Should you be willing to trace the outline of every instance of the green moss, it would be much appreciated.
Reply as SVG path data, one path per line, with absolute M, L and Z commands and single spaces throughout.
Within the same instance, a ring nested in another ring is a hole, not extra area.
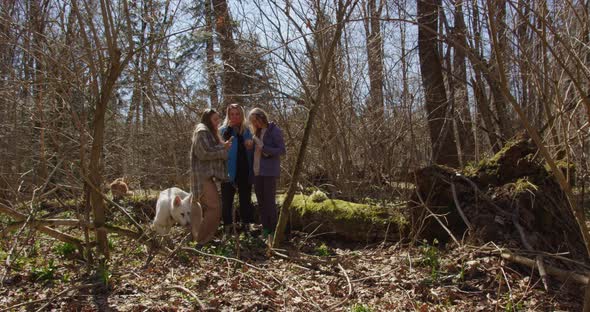
M 505 157 L 506 152 L 516 145 L 521 142 L 517 140 L 513 141 L 507 142 L 501 150 L 491 157 L 487 157 L 481 160 L 476 164 L 468 164 L 464 170 L 464 174 L 467 176 L 475 176 L 482 173 L 489 176 L 497 176 L 500 165 L 500 160 Z
M 316 247 L 315 250 L 316 255 L 320 256 L 321 257 L 326 257 L 331 255 L 330 251 L 328 247 L 325 243 L 321 243 L 321 245 Z
M 478 172 L 478 168 L 477 164 L 472 163 L 468 163 L 463 169 L 462 171 L 464 175 L 468 177 L 472 177 L 476 176 Z
M 528 177 L 522 177 L 524 178 L 520 178 L 512 184 L 514 184 L 514 189 L 516 193 L 521 193 L 526 191 L 530 191 L 534 192 L 538 191 L 538 186 L 534 184 L 530 181 Z
M 126 205 L 134 206 L 146 204 L 151 204 L 152 201 L 156 202 L 159 195 L 159 193 L 155 194 L 156 193 L 150 193 L 148 194 L 133 194 L 124 198 L 123 200 L 123 204 Z
M 291 207 L 303 216 L 307 214 L 325 215 L 335 220 L 348 222 L 379 223 L 387 223 L 389 221 L 387 210 L 378 206 L 374 206 L 363 204 L 354 203 L 336 199 L 330 199 L 320 202 L 314 202 L 310 197 L 303 195 L 295 195 Z
M 570 172 L 574 172 L 576 168 L 575 164 L 570 162 L 568 162 L 565 160 L 559 160 L 555 163 L 558 169 L 559 168 L 562 172 L 566 172 L 566 170 L 569 170 Z M 544 166 L 547 171 L 547 172 L 551 173 L 552 171 L 550 167 L 546 162 Z
M 479 171 L 491 176 L 496 176 L 498 175 L 498 171 L 500 167 L 498 160 L 500 158 L 495 158 L 499 155 L 497 153 L 495 156 L 489 159 L 484 159 L 480 161 L 479 166 Z
M 500 159 L 505 155 L 507 151 L 518 143 L 520 142 L 518 141 L 510 141 L 505 144 L 503 148 L 488 160 L 490 163 L 497 164 Z
M 322 202 L 329 199 L 328 198 L 327 195 L 323 192 L 319 190 L 316 190 L 309 196 L 312 201 L 318 203 Z

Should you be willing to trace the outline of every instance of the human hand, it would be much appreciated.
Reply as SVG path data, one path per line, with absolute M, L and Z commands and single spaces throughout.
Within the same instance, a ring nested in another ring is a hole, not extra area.
M 252 141 L 254 140 L 250 139 L 244 142 L 244 144 L 247 150 L 251 150 L 253 147 L 254 142 Z
M 228 150 L 229 150 L 232 144 L 234 136 L 233 138 L 233 136 L 231 137 L 223 143 L 225 149 Z
M 257 146 L 263 146 L 263 142 L 262 141 L 259 137 L 255 136 L 253 136 L 253 140 Z

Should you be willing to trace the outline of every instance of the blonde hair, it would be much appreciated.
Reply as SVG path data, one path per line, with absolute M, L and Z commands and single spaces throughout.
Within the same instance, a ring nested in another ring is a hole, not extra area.
M 230 126 L 230 122 L 229 118 L 230 110 L 238 110 L 240 117 L 241 121 L 240 125 L 239 134 L 242 135 L 246 129 L 246 121 L 244 108 L 239 104 L 235 103 L 234 103 L 227 105 L 225 118 L 223 123 L 223 127 L 229 128 Z
M 268 116 L 266 112 L 260 108 L 254 108 L 249 112 L 249 116 L 248 118 L 250 121 L 253 117 L 254 118 L 262 123 L 266 126 L 268 126 L 269 122 L 268 120 Z M 260 135 L 260 131 L 259 129 L 255 129 L 253 125 L 250 122 L 250 127 L 252 132 L 258 136 Z

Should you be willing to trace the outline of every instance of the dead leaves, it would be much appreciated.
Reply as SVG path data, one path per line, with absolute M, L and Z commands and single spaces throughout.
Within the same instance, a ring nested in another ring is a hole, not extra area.
M 438 270 L 435 275 L 424 260 L 424 249 L 395 246 L 354 250 L 333 249 L 332 257 L 319 257 L 296 250 L 286 250 L 283 257 L 276 255 L 264 258 L 265 246 L 248 252 L 256 257 L 241 259 L 243 263 L 188 253 L 181 258 L 155 257 L 148 267 L 144 267 L 145 254 L 137 251 L 133 243 L 120 241 L 112 265 L 113 270 L 112 287 L 105 295 L 109 305 L 121 311 L 192 311 L 199 307 L 195 296 L 209 309 L 239 311 L 349 311 L 356 306 L 368 307 L 373 311 L 490 311 L 497 306 L 500 311 L 516 304 L 531 310 L 579 310 L 581 303 L 579 298 L 556 289 L 550 295 L 539 288 L 538 276 L 529 276 L 526 271 L 520 271 L 492 256 L 484 256 L 460 250 L 440 250 L 437 254 Z M 26 271 L 11 273 L 0 290 L 0 309 L 28 300 L 47 298 L 67 288 L 66 284 L 57 282 L 47 285 L 32 282 L 26 278 Z M 96 310 L 93 292 L 78 292 L 67 298 L 58 298 L 48 308 L 67 311 Z M 84 278 L 82 263 L 73 268 L 71 264 L 57 263 L 59 274 L 70 274 L 73 281 Z M 173 285 L 179 285 L 195 295 L 169 289 Z M 322 244 L 318 241 L 309 241 L 305 244 Z M 509 292 L 505 279 L 510 285 L 511 296 Z M 59 258 L 49 253 L 48 258 Z M 306 250 L 315 250 L 313 245 Z

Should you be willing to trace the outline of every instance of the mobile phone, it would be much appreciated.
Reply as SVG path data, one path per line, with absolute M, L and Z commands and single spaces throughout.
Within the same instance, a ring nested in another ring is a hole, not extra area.
M 227 127 L 229 128 L 226 128 L 223 134 L 223 139 L 227 141 L 228 140 L 232 137 L 231 130 L 231 128 Z

